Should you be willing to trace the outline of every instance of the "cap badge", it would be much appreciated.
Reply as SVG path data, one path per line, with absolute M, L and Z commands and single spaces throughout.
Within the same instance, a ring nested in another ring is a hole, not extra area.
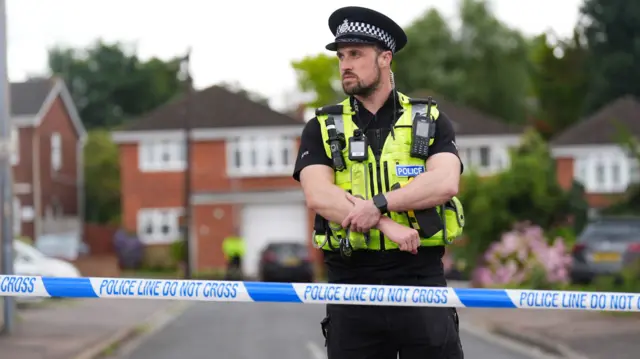
M 343 23 L 338 27 L 337 31 L 337 35 L 339 35 L 347 32 L 349 27 L 349 21 L 348 19 L 344 19 Z

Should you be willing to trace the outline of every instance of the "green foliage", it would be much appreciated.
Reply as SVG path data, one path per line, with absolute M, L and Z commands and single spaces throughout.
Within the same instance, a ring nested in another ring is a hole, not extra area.
M 187 248 L 185 239 L 181 239 L 171 243 L 170 247 L 171 255 L 172 260 L 176 262 L 177 263 L 181 263 L 185 262 L 186 258 L 186 250 Z
M 86 144 L 84 153 L 85 161 L 84 171 L 85 175 L 85 201 L 86 221 L 96 223 L 118 223 L 120 210 L 120 170 L 117 146 L 112 142 L 109 131 L 103 130 L 93 130 L 88 132 L 88 139 Z
M 585 0 L 580 10 L 584 20 L 584 31 L 590 51 L 589 68 L 588 73 L 590 82 L 590 86 L 586 100 L 586 111 L 591 112 L 614 100 L 625 95 L 631 95 L 640 96 L 640 68 L 637 64 L 640 52 L 640 3 L 636 1 L 620 0 Z
M 560 226 L 566 226 L 566 220 L 572 207 L 572 196 L 561 188 L 556 180 L 555 163 L 550 155 L 546 144 L 536 131 L 530 130 L 523 136 L 522 145 L 511 152 L 511 165 L 509 169 L 494 176 L 483 178 L 473 173 L 464 177 L 460 196 L 465 206 L 466 220 L 465 232 L 469 239 L 463 251 L 471 270 L 480 257 L 487 249 L 491 243 L 500 239 L 502 233 L 510 230 L 514 223 L 529 221 L 547 230 Z
M 538 128 L 546 138 L 550 138 L 565 130 L 574 124 L 581 118 L 585 96 L 588 89 L 587 63 L 588 51 L 586 47 L 581 41 L 580 34 L 576 28 L 572 38 L 565 40 L 559 39 L 557 44 L 551 45 L 546 34 L 541 35 L 533 39 L 531 50 L 531 74 L 532 94 L 537 100 L 537 110 L 534 111 L 534 115 L 538 121 Z
M 178 77 L 180 61 L 176 58 L 166 62 L 156 58 L 145 61 L 140 60 L 134 51 L 129 51 L 120 43 L 108 44 L 98 40 L 90 47 L 83 50 L 58 46 L 48 50 L 48 64 L 51 72 L 62 77 L 68 86 L 84 124 L 87 129 L 100 128 L 111 128 L 120 125 L 130 118 L 139 116 L 167 102 L 178 94 L 182 86 Z
M 339 63 L 336 56 L 329 56 L 324 54 L 320 54 L 315 56 L 308 56 L 300 60 L 292 62 L 292 66 L 296 72 L 298 85 L 301 91 L 312 92 L 315 94 L 315 99 L 306 105 L 313 107 L 320 107 L 325 105 L 340 102 L 341 92 L 339 85 L 340 80 Z
M 397 55 L 396 68 L 396 80 L 399 87 L 408 93 L 427 91 L 435 92 L 452 101 L 478 109 L 486 113 L 495 115 L 507 122 L 522 123 L 526 117 L 526 100 L 529 87 L 529 53 L 528 44 L 520 33 L 499 22 L 489 9 L 486 1 L 476 0 L 463 0 L 459 8 L 461 24 L 459 31 L 455 32 L 435 9 L 429 10 L 405 29 L 410 40 L 406 48 Z

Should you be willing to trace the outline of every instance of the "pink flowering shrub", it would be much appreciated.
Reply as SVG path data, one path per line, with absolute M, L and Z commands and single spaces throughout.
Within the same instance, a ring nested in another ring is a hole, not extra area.
M 486 287 L 498 287 L 502 288 L 525 287 L 531 289 L 553 289 L 569 284 L 568 272 L 571 258 L 562 238 L 555 238 L 552 244 L 548 244 L 542 229 L 536 226 L 528 226 L 523 228 L 519 228 L 503 234 L 501 241 L 493 243 L 484 255 L 485 265 L 477 268 L 473 274 L 473 281 L 477 286 Z

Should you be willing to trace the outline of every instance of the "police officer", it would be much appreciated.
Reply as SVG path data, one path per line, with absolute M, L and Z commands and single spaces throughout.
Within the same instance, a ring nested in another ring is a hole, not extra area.
M 445 287 L 442 260 L 445 246 L 461 233 L 464 222 L 462 206 L 456 197 L 462 165 L 458 156 L 452 124 L 446 114 L 438 110 L 437 101 L 411 98 L 395 89 L 391 65 L 394 55 L 406 46 L 407 38 L 400 26 L 383 14 L 362 7 L 345 7 L 334 12 L 329 19 L 329 26 L 336 39 L 325 48 L 337 53 L 344 92 L 349 96 L 340 104 L 321 107 L 304 128 L 293 177 L 301 183 L 308 205 L 317 214 L 314 226 L 314 242 L 322 249 L 330 283 Z M 457 315 L 454 308 L 344 305 L 328 305 L 326 316 L 322 323 L 329 359 L 379 359 L 412 358 L 453 359 L 464 358 L 459 337 Z M 422 299 L 443 304 L 445 296 L 441 293 Z
M 242 259 L 244 255 L 245 249 L 243 238 L 242 237 L 235 235 L 224 238 L 222 245 L 223 252 L 227 265 L 225 280 L 241 280 L 243 276 L 242 273 Z

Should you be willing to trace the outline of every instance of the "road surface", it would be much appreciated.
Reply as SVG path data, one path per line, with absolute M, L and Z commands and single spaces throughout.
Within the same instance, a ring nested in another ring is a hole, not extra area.
M 323 315 L 324 305 L 302 305 L 271 303 L 196 303 L 183 313 L 174 321 L 145 340 L 121 359 L 254 359 L 259 358 L 272 359 L 326 359 L 319 323 Z M 462 331 L 465 357 L 477 359 L 532 359 L 481 339 Z

